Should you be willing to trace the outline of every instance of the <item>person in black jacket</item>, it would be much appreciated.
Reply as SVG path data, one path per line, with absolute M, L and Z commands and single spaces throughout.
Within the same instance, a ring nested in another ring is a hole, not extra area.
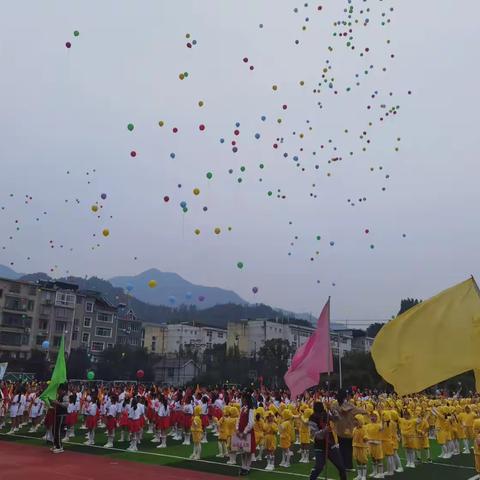
M 53 441 L 54 445 L 53 449 L 53 453 L 63 453 L 62 437 L 64 433 L 65 425 L 65 420 L 67 413 L 67 408 L 69 399 L 68 394 L 67 385 L 60 385 L 58 389 L 57 396 L 57 400 L 52 402 L 53 407 L 55 412 L 55 416 L 53 428 Z
M 330 427 L 331 420 L 329 413 L 325 411 L 323 404 L 320 402 L 315 402 L 313 406 L 314 413 L 310 416 L 309 425 L 314 440 L 315 458 L 315 464 L 310 475 L 310 480 L 316 480 L 322 471 L 328 458 L 332 462 L 339 472 L 340 480 L 347 480 L 347 475 L 340 453 L 338 443 L 337 443 Z

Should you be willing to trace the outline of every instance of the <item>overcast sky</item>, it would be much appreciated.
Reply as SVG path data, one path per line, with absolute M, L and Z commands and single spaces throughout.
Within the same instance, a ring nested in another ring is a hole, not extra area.
M 337 319 L 387 319 L 398 310 L 401 297 L 427 297 L 478 272 L 479 249 L 478 194 L 478 25 L 471 20 L 480 14 L 478 1 L 353 1 L 352 49 L 346 46 L 349 37 L 335 38 L 333 22 L 346 19 L 345 3 L 335 0 L 311 3 L 277 0 L 141 1 L 112 0 L 71 2 L 29 0 L 4 4 L 0 21 L 0 106 L 0 262 L 22 272 L 46 271 L 54 275 L 97 275 L 101 277 L 137 273 L 152 267 L 175 272 L 195 283 L 232 289 L 250 301 L 259 301 L 295 311 L 318 313 L 329 294 L 332 298 L 332 316 Z M 316 93 L 325 66 L 329 81 Z M 384 115 L 392 106 L 400 106 L 397 114 Z M 99 219 L 90 206 L 101 204 Z M 233 154 L 231 140 L 237 141 L 238 152 Z M 111 230 L 108 239 L 101 236 L 104 228 Z M 187 202 L 188 212 L 182 213 L 181 201 Z M 194 39 L 198 43 L 190 49 L 185 44 Z M 183 81 L 177 75 L 189 72 Z

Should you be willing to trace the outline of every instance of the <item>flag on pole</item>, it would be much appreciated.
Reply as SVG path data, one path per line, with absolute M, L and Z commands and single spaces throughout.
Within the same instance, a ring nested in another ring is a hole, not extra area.
M 321 373 L 330 373 L 333 369 L 333 361 L 330 340 L 330 300 L 329 298 L 319 317 L 316 329 L 305 344 L 298 349 L 294 356 L 290 367 L 284 377 L 285 382 L 290 390 L 292 400 L 301 394 L 307 389 L 318 384 Z
M 66 382 L 67 378 L 64 347 L 64 338 L 62 335 L 55 365 L 50 382 L 46 389 L 42 393 L 39 398 L 43 400 L 49 407 L 51 401 L 56 400 L 57 396 L 58 387 L 62 384 Z
M 480 297 L 477 285 L 473 277 L 446 290 L 406 311 L 385 325 L 378 334 L 372 346 L 371 353 L 378 373 L 388 382 L 392 384 L 399 395 L 406 395 L 419 392 L 438 383 L 469 370 L 476 370 L 477 391 L 480 391 L 480 357 L 477 352 L 480 341 Z

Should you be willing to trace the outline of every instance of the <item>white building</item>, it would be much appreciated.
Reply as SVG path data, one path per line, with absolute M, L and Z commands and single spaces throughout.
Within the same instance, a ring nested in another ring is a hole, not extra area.
M 288 340 L 293 347 L 297 348 L 305 343 L 313 332 L 315 328 L 306 326 L 294 324 L 282 319 L 257 319 L 253 320 L 242 320 L 238 322 L 229 322 L 227 329 L 228 333 L 227 349 L 237 349 L 241 355 L 254 356 L 268 340 L 277 339 Z
M 357 336 L 359 337 L 354 337 L 352 343 L 352 351 L 357 352 L 361 352 L 366 353 L 370 352 L 374 341 L 374 338 L 369 337 L 365 336 Z
M 178 353 L 181 346 L 184 351 L 189 348 L 197 349 L 202 351 L 215 345 L 227 343 L 227 330 L 194 323 L 182 323 L 180 324 L 167 324 L 165 331 L 165 354 L 171 354 Z

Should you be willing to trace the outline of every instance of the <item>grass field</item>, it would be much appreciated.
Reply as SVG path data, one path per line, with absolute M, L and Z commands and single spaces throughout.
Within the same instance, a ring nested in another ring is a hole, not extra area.
M 105 430 L 99 429 L 96 433 L 95 441 L 97 446 L 83 446 L 85 431 L 77 430 L 74 438 L 63 446 L 68 450 L 105 456 L 111 459 L 119 459 L 194 470 L 220 474 L 228 476 L 238 476 L 240 467 L 226 465 L 225 460 L 216 458 L 217 450 L 216 437 L 209 435 L 209 443 L 202 446 L 202 458 L 199 462 L 187 459 L 192 452 L 192 447 L 183 446 L 180 441 L 174 441 L 169 436 L 167 449 L 157 449 L 155 444 L 150 442 L 152 435 L 146 433 L 138 452 L 127 452 L 128 442 L 115 442 L 115 449 L 106 449 L 102 447 L 106 442 Z M 473 466 L 473 455 L 460 455 L 448 460 L 438 459 L 439 449 L 433 442 L 432 447 L 433 463 L 420 465 L 415 469 L 406 469 L 405 473 L 395 474 L 395 478 L 403 478 L 407 480 L 459 480 L 470 479 L 476 475 Z M 311 465 L 297 463 L 299 457 L 297 453 L 298 446 L 292 446 L 295 455 L 292 459 L 292 466 L 288 468 L 276 467 L 275 472 L 264 472 L 266 461 L 253 463 L 250 478 L 254 480 L 272 480 L 272 478 L 281 478 L 294 480 L 308 478 Z M 0 440 L 18 443 L 18 449 L 23 443 L 41 446 L 46 444 L 41 438 L 44 434 L 43 429 L 35 434 L 29 433 L 27 427 L 14 435 L 6 435 L 7 429 L 0 430 Z M 328 479 L 337 480 L 338 476 L 334 467 L 329 463 L 328 470 Z M 354 478 L 355 474 L 350 473 L 348 479 Z M 280 463 L 280 458 L 276 458 L 276 464 Z M 326 478 L 324 472 L 320 478 Z

